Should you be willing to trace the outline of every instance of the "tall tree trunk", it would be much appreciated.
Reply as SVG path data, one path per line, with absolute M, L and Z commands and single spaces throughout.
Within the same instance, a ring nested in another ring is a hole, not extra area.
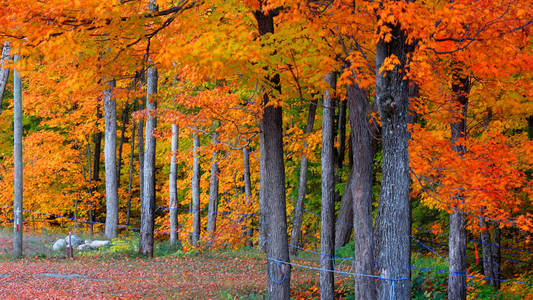
M 175 249 L 179 242 L 178 229 L 178 211 L 177 188 L 176 184 L 177 176 L 177 168 L 176 159 L 178 148 L 179 130 L 177 124 L 172 124 L 172 133 L 171 150 L 172 154 L 171 158 L 169 178 L 169 201 L 170 223 L 170 243 L 171 249 Z
M 481 245 L 482 249 L 483 265 L 482 263 L 483 269 L 483 273 L 485 278 L 495 278 L 495 274 L 493 273 L 492 250 L 492 245 L 490 236 L 490 232 L 488 227 L 489 225 L 484 219 L 484 217 L 479 216 L 480 226 L 480 236 L 482 244 Z M 493 285 L 493 280 L 487 279 L 485 281 L 487 285 Z
M 22 145 L 23 131 L 22 120 L 23 116 L 22 101 L 22 80 L 19 72 L 15 67 L 14 72 L 14 154 L 14 210 L 13 217 L 14 221 L 13 256 L 18 258 L 23 256 L 23 152 Z M 14 56 L 15 64 L 19 59 L 18 54 Z
M 410 213 L 409 190 L 410 183 L 408 145 L 409 137 L 407 128 L 409 100 L 408 93 L 409 82 L 405 78 L 406 52 L 410 48 L 407 44 L 407 37 L 400 24 L 384 24 L 390 28 L 393 39 L 387 42 L 381 38 L 378 42 L 376 50 L 376 98 L 381 118 L 383 135 L 382 139 L 383 151 L 382 180 L 376 223 L 377 254 L 379 266 L 379 273 L 381 277 L 396 279 L 398 281 L 388 280 L 379 280 L 378 285 L 378 299 L 410 299 L 410 228 L 411 218 Z M 396 55 L 400 62 L 394 69 L 386 72 L 379 72 L 386 58 Z
M 207 230 L 211 237 L 215 233 L 216 229 L 216 224 L 218 208 L 218 193 L 219 185 L 218 174 L 219 172 L 217 156 L 217 151 L 214 151 L 212 155 L 210 175 L 209 195 L 208 212 Z M 217 138 L 217 133 L 215 130 L 212 143 L 214 145 L 218 143 Z
M 334 191 L 335 180 L 334 141 L 334 117 L 335 117 L 333 97 L 331 93 L 334 89 L 336 85 L 336 75 L 332 72 L 325 77 L 331 90 L 325 90 L 323 104 L 322 133 L 321 168 L 321 232 L 320 236 L 321 240 L 321 258 L 320 267 L 321 267 L 320 278 L 321 300 L 334 299 L 334 260 L 332 259 L 334 255 L 334 232 L 335 214 L 334 210 L 335 198 L 335 189 Z
M 338 127 L 338 137 L 339 145 L 337 158 L 336 165 L 337 171 L 342 168 L 344 160 L 346 148 L 346 136 L 347 114 L 347 101 L 340 100 L 339 103 Z
M 0 58 L 0 115 L 2 112 L 2 108 L 3 98 L 5 90 L 5 88 L 7 84 L 9 76 L 9 69 L 7 66 L 10 54 L 10 48 L 11 50 L 10 44 L 7 40 L 3 46 L 2 52 Z
M 462 195 L 455 195 L 453 206 L 453 212 L 450 216 L 449 245 L 449 269 L 450 273 L 448 277 L 448 295 L 449 299 L 466 299 L 466 277 L 458 274 L 466 274 L 466 240 L 467 238 L 465 226 L 466 225 L 465 214 L 462 212 L 464 200 Z M 451 130 L 451 139 L 452 149 L 461 157 L 466 151 L 465 146 L 457 143 L 458 139 L 465 137 L 466 131 L 466 122 L 468 103 L 468 96 L 470 89 L 469 78 L 463 74 L 461 66 L 453 65 L 452 84 L 453 101 L 460 106 L 461 118 L 450 124 Z
M 266 242 L 267 238 L 266 233 L 266 225 L 265 204 L 266 200 L 265 199 L 265 195 L 264 191 L 265 187 L 265 179 L 264 181 L 266 169 L 265 163 L 264 136 L 264 131 L 261 123 L 260 126 L 260 177 L 259 200 L 259 232 L 258 245 L 259 249 L 264 250 L 266 249 Z
M 102 136 L 102 132 L 98 131 L 93 137 L 94 143 L 94 157 L 92 177 L 92 182 L 95 186 L 90 189 L 91 196 L 93 196 L 96 190 L 100 180 L 99 174 L 100 174 L 101 147 Z M 90 220 L 91 222 L 90 227 L 90 231 L 91 237 L 94 232 L 93 227 L 95 219 L 95 203 L 91 200 L 91 207 L 89 213 Z M 102 117 L 100 109 L 100 103 L 97 103 L 97 124 L 101 119 Z
M 144 118 L 138 120 L 138 148 L 139 170 L 139 200 L 141 204 L 143 203 L 144 191 L 144 146 L 145 148 L 144 139 Z M 145 109 L 146 107 L 145 101 L 143 100 L 141 104 L 141 108 L 139 109 Z
M 242 149 L 243 153 L 244 178 L 244 189 L 245 193 L 246 205 L 250 207 L 252 206 L 251 180 L 250 175 L 249 151 L 247 146 Z M 253 246 L 251 238 L 253 233 L 252 226 L 251 222 L 248 222 L 246 233 L 246 242 L 247 246 L 251 247 Z M 252 216 L 247 216 L 246 219 L 250 220 Z
M 266 246 L 267 261 L 269 265 L 267 272 L 267 292 L 270 299 L 290 299 L 290 286 L 291 266 L 281 262 L 289 262 L 285 190 L 285 173 L 283 151 L 283 109 L 279 106 L 269 105 L 269 93 L 263 93 L 263 100 L 264 109 L 262 115 L 262 127 L 264 135 L 264 174 L 264 188 L 263 192 L 264 200 L 264 211 L 266 226 L 266 235 L 267 239 Z M 257 21 L 259 34 L 263 35 L 274 32 L 274 11 L 266 15 L 261 8 L 254 12 L 254 16 Z M 280 92 L 280 78 L 278 74 L 269 79 L 275 88 Z
M 353 175 L 354 171 L 351 169 L 345 186 L 344 193 L 342 197 L 341 204 L 336 220 L 335 227 L 335 249 L 342 247 L 348 243 L 353 229 L 353 223 L 354 219 L 353 212 L 353 195 L 352 191 L 353 179 Z
M 118 214 L 118 202 L 116 156 L 116 102 L 113 96 L 113 90 L 115 86 L 115 80 L 108 81 L 108 86 L 104 93 L 104 104 L 105 126 L 105 142 L 104 146 L 105 164 L 106 203 L 105 237 L 108 239 L 112 239 L 117 236 Z
M 529 140 L 533 140 L 533 115 L 532 115 L 527 118 L 528 128 L 528 136 Z
M 120 187 L 120 181 L 122 166 L 122 157 L 123 147 L 125 139 L 125 133 L 127 124 L 129 121 L 128 114 L 129 116 L 129 104 L 127 101 L 124 105 L 122 116 L 121 136 L 120 138 L 118 152 L 117 176 L 117 187 Z
M 345 193 L 352 193 L 353 201 L 353 216 L 354 232 L 355 254 L 355 273 L 364 274 L 374 274 L 373 235 L 372 196 L 372 186 L 373 176 L 372 172 L 373 160 L 372 143 L 368 124 L 367 109 L 369 100 L 366 91 L 362 90 L 355 82 L 347 86 L 347 95 L 350 112 L 351 139 L 353 150 L 353 180 L 350 190 L 346 189 Z M 363 277 L 355 276 L 355 299 L 375 299 L 375 278 Z
M 290 244 L 295 246 L 299 245 L 301 233 L 301 227 L 303 214 L 304 204 L 306 196 L 307 181 L 308 165 L 308 159 L 304 153 L 301 158 L 300 172 L 299 177 L 297 201 L 294 209 L 293 224 L 291 237 Z M 313 99 L 310 104 L 305 133 L 308 136 L 313 130 L 316 113 L 317 104 L 317 100 Z M 290 247 L 289 251 L 291 255 L 295 255 L 297 251 L 297 247 Z M 307 141 L 304 144 L 304 149 L 308 148 Z
M 144 185 L 141 209 L 141 225 L 139 247 L 139 253 L 146 256 L 153 257 L 154 232 L 154 211 L 156 191 L 155 190 L 156 179 L 155 175 L 156 142 L 154 132 L 157 126 L 157 119 L 155 115 L 157 107 L 157 102 L 152 96 L 157 93 L 158 74 L 156 68 L 152 66 L 147 71 L 147 91 L 146 104 L 148 117 L 146 123 L 144 159 L 144 169 L 143 173 L 144 179 Z
M 492 271 L 495 279 L 499 279 L 501 274 L 501 250 L 500 246 L 501 240 L 501 236 L 500 227 L 498 222 L 494 222 L 493 236 L 492 245 L 492 259 L 491 257 L 492 265 Z M 495 289 L 500 289 L 501 281 L 493 280 L 492 284 Z
M 136 124 L 135 120 L 132 120 L 132 129 L 130 145 L 130 162 L 129 167 L 128 188 L 127 213 L 126 214 L 126 226 L 130 226 L 131 208 L 132 192 L 133 170 L 134 153 L 135 147 Z
M 194 246 L 197 246 L 200 236 L 200 179 L 199 152 L 200 141 L 199 136 L 195 131 L 193 139 L 193 163 L 192 186 L 192 207 L 193 227 L 193 231 L 191 239 Z

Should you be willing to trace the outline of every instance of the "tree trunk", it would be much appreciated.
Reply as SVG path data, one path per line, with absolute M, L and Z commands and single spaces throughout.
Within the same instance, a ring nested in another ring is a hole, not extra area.
M 218 168 L 217 151 L 213 151 L 212 157 L 210 175 L 209 195 L 208 212 L 207 230 L 212 238 L 216 230 L 216 224 L 218 208 L 218 193 L 219 185 L 218 174 L 219 170 Z M 214 146 L 217 142 L 217 134 L 215 130 L 212 142 Z
M 244 187 L 246 203 L 247 206 L 250 207 L 252 206 L 251 180 L 250 175 L 249 151 L 247 146 L 242 149 L 243 153 L 244 179 Z M 253 233 L 251 221 L 251 216 L 246 216 L 245 219 L 249 220 L 246 231 L 246 245 L 250 247 L 253 246 L 251 238 Z
M 265 181 L 264 181 L 266 169 L 265 162 L 264 137 L 264 132 L 261 123 L 260 126 L 260 177 L 259 200 L 259 215 L 260 213 L 259 222 L 259 233 L 258 246 L 260 250 L 266 250 L 266 230 L 265 201 L 264 191 L 265 187 Z
M 170 243 L 171 249 L 175 249 L 179 242 L 178 229 L 178 211 L 177 188 L 176 184 L 177 176 L 177 168 L 176 159 L 178 147 L 179 130 L 177 124 L 172 124 L 172 133 L 171 150 L 172 154 L 171 158 L 169 178 L 169 202 L 170 224 Z
M 91 188 L 91 196 L 93 196 L 96 190 L 100 180 L 99 174 L 100 172 L 101 148 L 102 134 L 99 130 L 93 137 L 94 143 L 94 158 L 92 178 L 92 182 L 95 186 Z M 90 225 L 90 233 L 92 237 L 94 232 L 93 228 L 95 219 L 95 203 L 91 201 L 91 207 L 89 212 L 91 224 Z M 100 109 L 100 102 L 97 105 L 97 123 L 100 121 L 102 117 Z
M 532 115 L 527 118 L 528 128 L 528 136 L 529 140 L 533 140 L 533 115 Z
M 23 130 L 22 121 L 23 117 L 22 100 L 22 82 L 19 71 L 15 68 L 14 71 L 14 134 L 14 205 L 13 222 L 14 226 L 13 249 L 13 256 L 19 258 L 23 256 L 23 151 L 22 146 Z M 19 59 L 18 54 L 14 56 L 15 64 Z
M 465 214 L 462 212 L 464 200 L 462 195 L 455 195 L 453 206 L 453 212 L 450 216 L 449 249 L 449 258 L 448 295 L 449 299 L 466 299 L 466 277 L 461 275 L 466 275 L 466 240 L 467 238 L 465 226 L 466 225 Z M 466 150 L 464 146 L 456 143 L 458 139 L 465 137 L 466 129 L 466 122 L 468 102 L 468 96 L 470 89 L 468 77 L 464 75 L 460 66 L 455 65 L 453 70 L 452 85 L 453 101 L 460 105 L 461 118 L 450 124 L 451 130 L 451 139 L 452 149 L 460 156 L 464 154 Z
M 346 134 L 347 112 L 347 101 L 340 100 L 339 103 L 338 129 L 338 135 L 339 147 L 336 165 L 337 170 L 342 168 L 345 155 L 346 147 Z
M 5 90 L 5 88 L 7 84 L 9 76 L 9 69 L 7 66 L 10 54 L 10 45 L 8 41 L 6 41 L 3 46 L 2 52 L 0 58 L 0 115 L 2 112 L 2 108 L 3 98 Z
M 321 269 L 320 276 L 321 299 L 335 299 L 334 290 L 334 260 L 332 259 L 334 255 L 334 233 L 335 213 L 334 209 L 335 199 L 335 180 L 334 141 L 334 107 L 333 96 L 331 93 L 334 89 L 336 85 L 336 75 L 333 73 L 329 73 L 326 78 L 331 90 L 325 91 L 323 103 L 322 136 L 321 165 L 322 169 L 321 174 L 321 232 L 320 236 L 321 240 L 321 261 L 320 265 Z
M 285 187 L 285 173 L 283 151 L 283 112 L 281 107 L 269 105 L 269 93 L 263 93 L 263 100 L 264 109 L 262 115 L 262 127 L 264 135 L 264 174 L 264 187 L 263 191 L 264 201 L 264 211 L 266 226 L 266 235 L 267 239 L 266 246 L 267 261 L 269 265 L 267 269 L 267 292 L 270 299 L 290 299 L 290 286 L 291 266 L 282 262 L 289 262 L 286 210 Z M 263 35 L 274 32 L 274 11 L 266 15 L 261 8 L 253 13 L 257 21 L 259 34 Z M 281 90 L 279 85 L 280 81 L 279 74 L 268 79 L 279 92 Z
M 480 235 L 482 251 L 483 262 L 482 263 L 483 269 L 483 273 L 485 278 L 496 278 L 493 272 L 492 251 L 492 245 L 491 241 L 489 227 L 488 229 L 489 224 L 485 221 L 483 217 L 479 216 L 480 226 L 480 231 L 481 229 Z M 485 281 L 487 285 L 493 285 L 493 280 L 487 279 Z
M 500 246 L 501 240 L 501 234 L 499 224 L 498 222 L 494 222 L 493 236 L 492 247 L 492 271 L 495 279 L 500 279 L 501 271 L 501 250 Z M 495 289 L 500 289 L 501 281 L 493 280 L 492 284 Z
M 105 172 L 106 194 L 106 210 L 105 237 L 108 239 L 112 239 L 117 236 L 118 214 L 118 200 L 116 158 L 116 102 L 113 96 L 113 90 L 115 86 L 115 80 L 108 81 L 108 86 L 104 93 L 105 136 L 104 152 L 105 158 Z
M 408 94 L 409 82 L 405 79 L 406 53 L 408 47 L 406 33 L 401 30 L 400 24 L 384 24 L 390 27 L 393 39 L 386 43 L 382 38 L 378 41 L 376 52 L 376 98 L 381 118 L 383 134 L 382 138 L 383 152 L 382 179 L 376 224 L 377 254 L 380 276 L 398 280 L 379 280 L 378 285 L 378 299 L 410 299 L 410 214 L 409 187 L 410 183 L 408 145 L 409 137 L 407 128 L 409 99 Z M 392 55 L 395 55 L 401 63 L 387 73 L 379 72 L 386 58 Z
M 136 124 L 135 120 L 132 120 L 132 129 L 130 145 L 130 163 L 129 168 L 128 189 L 127 211 L 126 218 L 126 226 L 130 226 L 131 208 L 132 192 L 133 170 L 134 153 L 135 147 Z
M 351 138 L 353 150 L 353 180 L 350 189 L 345 189 L 345 193 L 352 193 L 353 201 L 353 216 L 354 232 L 355 254 L 355 268 L 354 272 L 360 274 L 374 274 L 373 235 L 372 197 L 373 165 L 373 160 L 372 143 L 368 124 L 367 109 L 369 99 L 366 92 L 359 87 L 355 82 L 347 86 L 347 95 L 350 114 Z M 355 299 L 376 299 L 375 288 L 375 278 L 355 276 Z
M 353 227 L 354 216 L 353 215 L 353 194 L 351 190 L 353 183 L 353 175 L 354 171 L 351 168 L 346 184 L 342 198 L 341 203 L 338 214 L 336 219 L 335 228 L 335 250 L 345 245 L 349 242 Z
M 201 226 L 200 217 L 200 176 L 199 155 L 198 150 L 200 143 L 199 135 L 195 131 L 193 139 L 193 163 L 192 186 L 192 206 L 193 228 L 192 238 L 191 236 L 193 246 L 197 246 L 197 244 L 200 238 L 200 224 Z
M 127 124 L 129 119 L 128 120 L 129 108 L 129 104 L 130 103 L 126 102 L 123 111 L 122 116 L 121 137 L 119 143 L 118 154 L 117 175 L 117 187 L 120 187 L 120 181 L 122 165 L 122 152 L 125 139 L 125 133 Z
M 299 177 L 298 190 L 297 201 L 294 209 L 293 224 L 291 237 L 290 244 L 294 246 L 298 246 L 300 241 L 302 220 L 303 214 L 304 204 L 306 196 L 307 180 L 308 166 L 308 162 L 307 158 L 304 153 L 301 158 L 300 172 Z M 305 133 L 308 136 L 313 130 L 317 105 L 317 100 L 313 99 L 310 104 L 308 116 Z M 289 250 L 291 255 L 295 255 L 297 252 L 297 248 L 292 246 Z M 305 141 L 304 146 L 304 150 L 308 147 L 307 143 Z
M 144 169 L 143 173 L 144 179 L 144 185 L 141 209 L 141 225 L 139 247 L 139 253 L 146 256 L 153 257 L 154 232 L 154 210 L 156 193 L 155 188 L 156 181 L 155 172 L 156 142 L 154 132 L 157 126 L 157 119 L 155 115 L 157 107 L 157 101 L 151 96 L 157 93 L 158 74 L 156 67 L 150 67 L 147 71 L 147 95 L 146 100 L 148 117 L 146 123 L 145 141 L 144 162 Z
M 145 148 L 144 139 L 144 118 L 138 120 L 138 148 L 139 170 L 139 200 L 141 204 L 143 203 L 144 191 L 144 146 Z M 145 109 L 146 105 L 143 99 L 143 102 L 140 109 Z

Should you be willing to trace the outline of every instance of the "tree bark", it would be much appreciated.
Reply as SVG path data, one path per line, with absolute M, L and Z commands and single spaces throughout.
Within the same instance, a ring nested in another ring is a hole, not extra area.
M 13 222 L 14 226 L 13 249 L 13 253 L 14 257 L 19 258 L 23 256 L 23 150 L 22 145 L 23 131 L 22 118 L 23 120 L 22 97 L 22 80 L 19 72 L 15 67 L 14 72 L 14 136 L 14 205 Z M 20 58 L 16 54 L 14 57 L 15 64 Z
M 145 146 L 144 141 L 144 122 L 145 122 L 144 118 L 138 120 L 138 149 L 139 171 L 139 200 L 141 204 L 143 203 L 144 191 L 144 148 Z M 141 105 L 141 110 L 146 108 L 146 105 L 144 99 Z
M 177 176 L 177 168 L 176 159 L 178 148 L 179 130 L 177 124 L 172 124 L 172 132 L 171 151 L 172 153 L 170 165 L 169 182 L 169 203 L 170 225 L 170 243 L 171 249 L 175 249 L 179 242 L 178 227 L 178 211 L 177 188 L 176 184 Z
M 349 242 L 353 227 L 354 216 L 353 215 L 353 194 L 351 190 L 353 183 L 353 174 L 354 172 L 352 168 L 347 179 L 338 214 L 336 219 L 335 228 L 335 250 L 345 245 Z
M 10 44 L 7 40 L 3 46 L 2 52 L 0 58 L 0 115 L 2 112 L 2 108 L 3 98 L 5 90 L 5 88 L 7 84 L 9 76 L 9 68 L 7 68 L 7 66 L 10 54 L 10 48 L 11 50 Z
M 252 206 L 251 180 L 250 175 L 249 151 L 247 146 L 242 149 L 243 155 L 244 177 L 244 187 L 246 203 L 247 206 L 250 207 Z M 253 246 L 251 238 L 253 233 L 251 221 L 251 217 L 247 215 L 245 219 L 249 220 L 246 231 L 246 245 L 250 247 Z
M 130 226 L 131 208 L 132 192 L 133 170 L 134 153 L 135 147 L 136 124 L 135 120 L 132 120 L 132 129 L 130 145 L 130 163 L 129 168 L 128 189 L 127 211 L 126 218 L 126 226 Z
M 108 239 L 116 238 L 117 234 L 118 216 L 118 201 L 117 180 L 116 157 L 116 102 L 113 96 L 113 90 L 115 86 L 115 80 L 107 82 L 108 86 L 104 92 L 104 104 L 105 126 L 105 142 L 104 146 L 105 164 L 106 203 L 105 237 Z
M 303 214 L 304 204 L 306 196 L 307 180 L 308 166 L 308 162 L 307 158 L 304 153 L 301 158 L 300 172 L 299 177 L 298 190 L 297 201 L 294 209 L 293 224 L 291 237 L 290 244 L 295 246 L 299 245 L 301 233 L 301 227 Z M 317 100 L 313 99 L 310 104 L 305 133 L 308 136 L 313 130 L 316 113 L 317 104 Z M 297 248 L 292 246 L 289 250 L 291 255 L 295 255 L 297 252 Z M 304 146 L 304 150 L 308 147 L 307 143 L 305 141 Z
M 123 147 L 125 139 L 125 133 L 127 124 L 129 121 L 128 114 L 129 116 L 129 104 L 130 103 L 126 102 L 123 109 L 122 118 L 121 135 L 119 143 L 118 153 L 117 174 L 117 187 L 120 187 L 120 181 L 122 166 L 122 157 Z
M 492 259 L 492 245 L 491 241 L 489 227 L 488 229 L 489 224 L 485 221 L 483 217 L 479 216 L 480 226 L 480 234 L 483 260 L 482 264 L 483 268 L 483 273 L 485 278 L 496 278 L 493 272 Z M 493 280 L 487 279 L 485 281 L 487 285 L 493 285 Z
M 466 259 L 466 240 L 467 238 L 465 226 L 466 225 L 465 214 L 462 212 L 464 200 L 462 195 L 455 195 L 453 206 L 453 211 L 450 216 L 449 245 L 449 269 L 450 273 L 448 277 L 448 295 L 449 299 L 466 299 L 467 294 L 466 289 L 466 277 L 461 275 L 466 275 L 466 270 L 467 266 Z M 454 122 L 450 123 L 451 131 L 451 140 L 452 148 L 460 157 L 464 154 L 466 150 L 464 146 L 457 143 L 458 139 L 465 137 L 466 131 L 466 122 L 468 103 L 468 96 L 470 89 L 469 83 L 470 79 L 464 75 L 461 66 L 453 65 L 452 84 L 453 101 L 460 105 L 460 109 L 461 117 Z
M 94 158 L 92 178 L 92 182 L 95 186 L 90 188 L 90 193 L 92 197 L 96 190 L 100 180 L 99 174 L 100 172 L 101 148 L 102 132 L 98 132 L 93 136 L 94 144 Z M 95 219 L 94 212 L 95 205 L 93 201 L 91 201 L 91 207 L 89 213 L 89 217 L 91 222 L 90 227 L 90 235 L 92 236 L 94 232 L 93 227 Z M 99 103 L 97 109 L 97 122 L 102 118 Z
M 345 193 L 352 193 L 353 201 L 353 217 L 355 252 L 355 273 L 364 274 L 374 274 L 373 233 L 372 199 L 373 165 L 373 160 L 372 143 L 367 115 L 368 109 L 368 97 L 366 91 L 362 90 L 355 82 L 347 86 L 347 96 L 350 113 L 351 138 L 353 150 L 353 181 L 350 189 L 346 189 Z M 355 276 L 355 299 L 376 299 L 375 288 L 375 278 Z
M 144 185 L 141 209 L 141 225 L 139 247 L 139 253 L 146 256 L 153 257 L 154 232 L 154 210 L 156 193 L 155 188 L 156 181 L 155 172 L 156 142 L 154 132 L 157 126 L 157 119 L 155 115 L 157 107 L 157 102 L 152 96 L 157 93 L 158 74 L 156 67 L 150 67 L 147 71 L 147 95 L 146 100 L 148 117 L 146 123 L 144 161 L 144 169 L 143 173 L 144 179 Z
M 282 262 L 289 262 L 286 210 L 285 187 L 285 173 L 283 151 L 283 134 L 282 121 L 283 113 L 282 108 L 269 105 L 269 93 L 263 93 L 263 100 L 264 109 L 262 115 L 262 127 L 264 135 L 264 174 L 264 187 L 263 191 L 264 201 L 264 211 L 266 226 L 266 249 L 268 268 L 267 292 L 270 299 L 290 299 L 290 286 L 291 266 Z M 253 12 L 258 25 L 258 31 L 261 36 L 270 33 L 274 33 L 274 11 L 266 15 L 261 8 Z M 268 79 L 280 93 L 280 78 L 278 74 Z
M 321 232 L 320 236 L 321 240 L 321 265 L 320 279 L 321 299 L 335 299 L 334 288 L 334 260 L 332 259 L 334 255 L 334 233 L 335 213 L 334 209 L 335 199 L 335 177 L 334 142 L 334 118 L 335 116 L 333 96 L 331 93 L 334 89 L 336 85 L 336 76 L 333 72 L 326 76 L 326 80 L 330 86 L 330 90 L 325 91 L 323 103 L 322 134 L 321 167 Z
M 408 93 L 409 82 L 405 79 L 406 53 L 409 48 L 406 34 L 401 28 L 400 24 L 384 24 L 389 26 L 393 37 L 392 41 L 386 42 L 381 38 L 378 42 L 376 50 L 376 98 L 381 118 L 383 134 L 382 139 L 383 151 L 382 180 L 376 225 L 377 253 L 380 276 L 399 280 L 379 280 L 378 285 L 378 299 L 410 299 L 410 213 L 409 190 L 410 183 L 408 145 L 409 137 L 407 128 L 409 100 Z M 386 72 L 379 72 L 385 60 L 393 54 L 401 61 L 394 69 Z M 389 294 L 394 290 L 394 295 Z
M 192 186 L 192 207 L 193 227 L 193 231 L 191 239 L 193 246 L 197 246 L 197 244 L 200 238 L 200 181 L 200 176 L 199 155 L 198 150 L 200 143 L 199 135 L 195 131 L 193 139 L 193 163 Z
M 216 230 L 216 224 L 218 208 L 218 191 L 219 187 L 218 172 L 219 172 L 217 156 L 217 151 L 214 151 L 212 155 L 210 175 L 209 195 L 208 212 L 207 230 L 212 238 Z M 215 130 L 212 143 L 214 145 L 218 143 L 217 138 L 217 133 Z
M 501 250 L 500 246 L 501 242 L 501 236 L 500 227 L 498 222 L 494 222 L 493 236 L 492 247 L 492 271 L 495 279 L 500 279 L 501 271 Z M 492 284 L 495 289 L 500 289 L 501 281 L 493 280 Z
M 266 227 L 265 204 L 265 198 L 264 193 L 265 185 L 265 181 L 264 181 L 266 169 L 265 162 L 264 137 L 264 132 L 261 123 L 260 126 L 260 177 L 259 200 L 259 215 L 260 213 L 259 222 L 259 231 L 258 246 L 261 251 L 266 249 Z

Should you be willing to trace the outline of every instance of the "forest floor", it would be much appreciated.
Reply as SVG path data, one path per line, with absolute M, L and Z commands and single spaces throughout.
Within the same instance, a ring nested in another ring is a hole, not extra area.
M 156 251 L 156 257 L 148 259 L 137 256 L 131 245 L 120 240 L 112 247 L 106 250 L 76 255 L 75 259 L 67 259 L 63 253 L 46 250 L 44 255 L 41 250 L 49 248 L 54 238 L 28 235 L 24 235 L 24 259 L 9 258 L 12 247 L 11 236 L 5 232 L 0 234 L 0 299 L 170 299 L 263 299 L 266 283 L 266 267 L 264 254 L 256 249 L 203 251 L 181 252 Z M 291 279 L 292 293 L 296 299 L 313 298 L 318 297 L 318 272 L 294 269 Z M 337 283 L 345 282 L 346 277 L 338 278 Z M 343 284 L 337 284 L 341 296 Z

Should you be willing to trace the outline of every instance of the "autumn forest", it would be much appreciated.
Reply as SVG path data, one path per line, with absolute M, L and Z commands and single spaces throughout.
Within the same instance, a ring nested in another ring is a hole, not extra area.
M 80 291 L 79 298 L 360 299 L 524 299 L 533 297 L 533 100 L 533 42 L 529 34 L 533 27 L 533 3 L 519 0 L 442 1 L 438 0 L 322 1 L 83 0 L 0 0 L 0 221 L 3 229 L 0 234 L 0 294 L 15 298 L 70 298 L 65 291 Z M 55 239 L 66 236 L 66 252 L 41 237 L 52 232 Z M 71 271 L 72 275 L 48 271 L 53 266 Z M 72 236 L 87 239 L 73 248 Z M 20 285 L 28 272 L 33 276 L 27 285 Z M 33 242 L 40 241 L 40 253 L 33 250 Z

